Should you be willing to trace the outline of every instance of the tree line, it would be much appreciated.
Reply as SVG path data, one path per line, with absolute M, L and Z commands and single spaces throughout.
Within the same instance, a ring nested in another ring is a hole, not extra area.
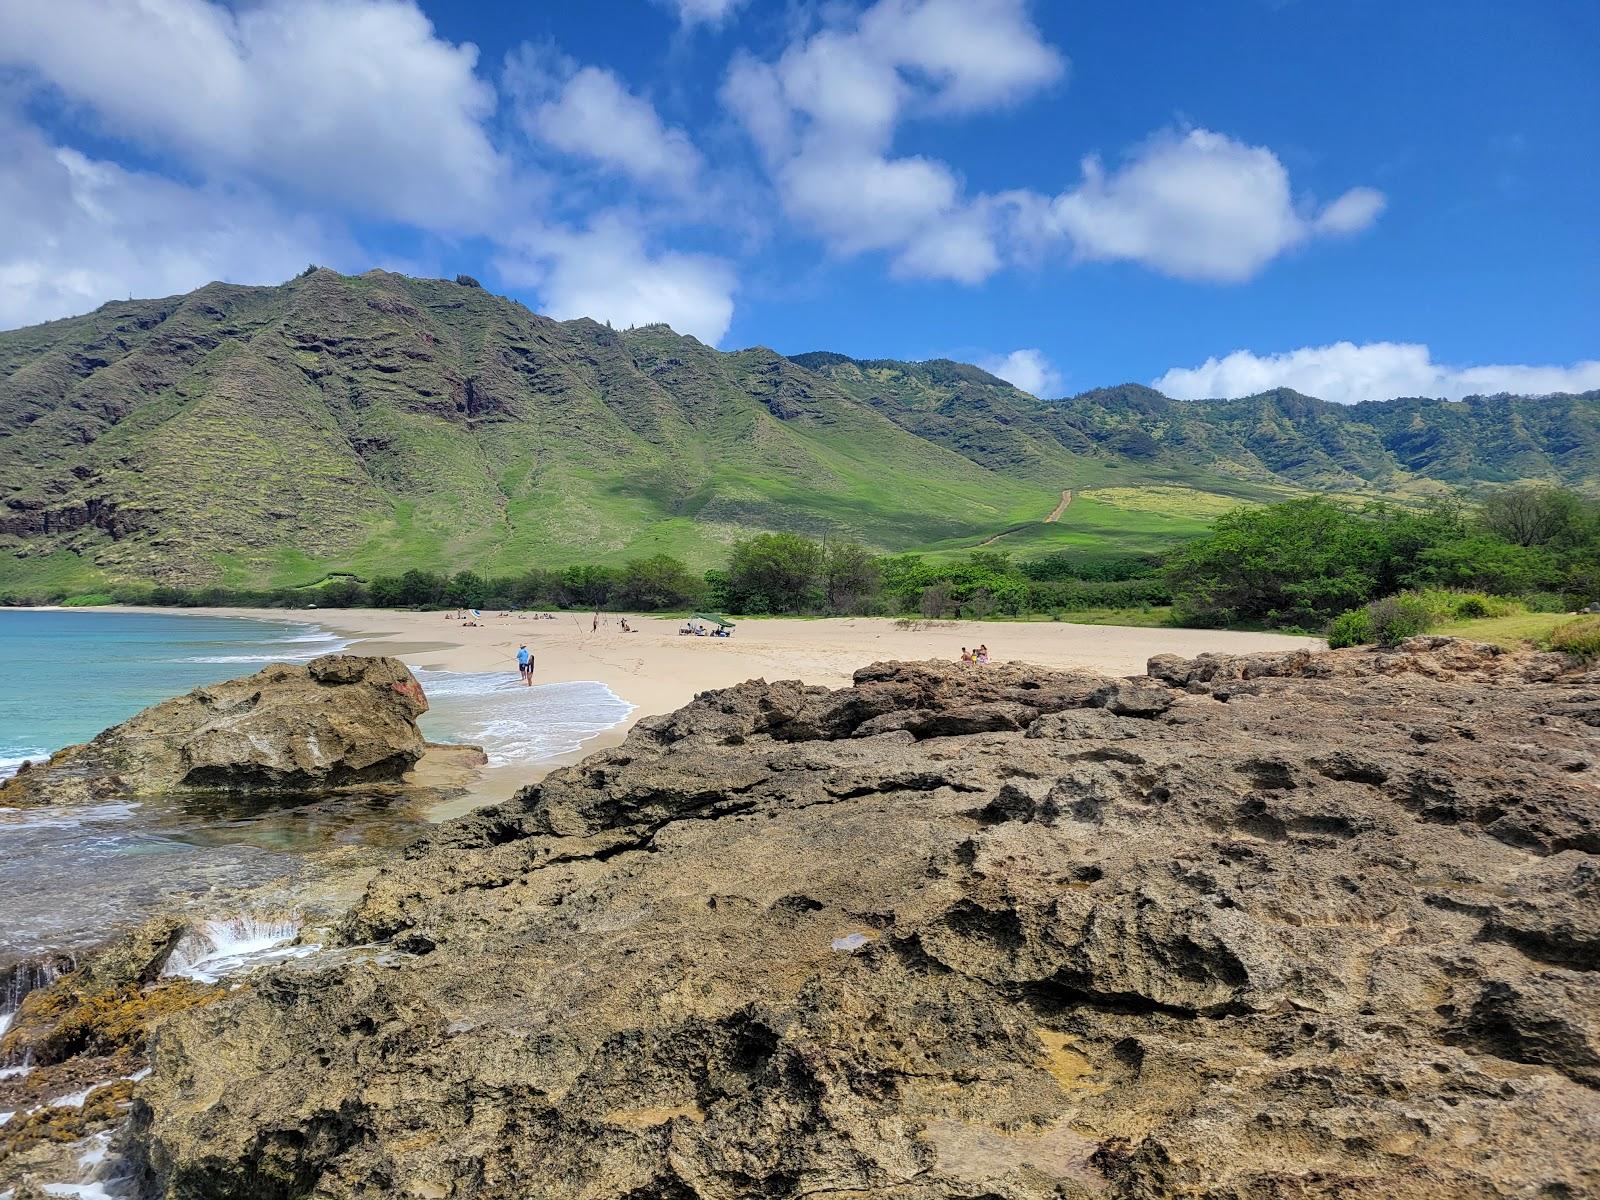
M 618 566 L 588 564 L 499 576 L 470 570 L 446 573 L 417 569 L 363 580 L 351 575 L 333 576 L 312 586 L 268 589 L 131 585 L 65 600 L 70 604 L 120 603 L 177 607 L 247 606 L 252 607 L 554 609 L 674 612 L 701 608 L 741 615 L 916 615 L 932 618 L 1016 616 L 1167 604 L 1170 599 L 1155 557 L 1096 558 L 1062 552 L 1018 563 L 1005 553 L 981 549 L 951 560 L 913 554 L 882 556 L 852 541 L 819 540 L 793 533 L 762 533 L 733 542 L 724 566 L 697 575 L 682 561 L 666 553 L 635 559 Z M 12 604 L 62 600 L 62 596 L 24 599 L 10 595 Z
M 1554 487 L 1514 487 L 1495 493 L 1475 508 L 1450 497 L 1414 509 L 1376 502 L 1353 507 L 1322 498 L 1300 499 L 1223 514 L 1207 535 L 1168 553 L 1163 573 L 1174 599 L 1176 621 L 1187 625 L 1216 626 L 1251 624 L 1322 631 L 1338 615 L 1407 591 L 1454 588 L 1514 599 L 1532 611 L 1570 611 L 1600 598 L 1600 501 Z
M 1235 510 L 1220 517 L 1206 535 L 1157 555 L 1097 555 L 1065 550 L 1019 561 L 1000 549 L 977 549 L 960 556 L 880 555 L 850 540 L 817 540 L 797 533 L 761 533 L 733 542 L 723 566 L 700 574 L 667 553 L 637 558 L 618 566 L 590 564 L 498 575 L 468 570 L 446 573 L 418 569 L 366 579 L 337 575 L 310 587 L 253 589 L 123 586 L 67 602 L 205 606 L 563 609 L 671 612 L 705 608 L 735 614 L 914 615 L 930 618 L 1012 617 L 1172 605 L 1173 623 L 1194 626 L 1256 626 L 1324 632 L 1335 618 L 1385 598 L 1429 588 L 1511 598 L 1534 611 L 1568 611 L 1600 598 L 1600 502 L 1560 488 L 1517 487 L 1501 490 L 1476 507 L 1450 497 L 1415 507 L 1376 502 L 1355 505 L 1316 496 Z M 63 600 L 61 596 L 6 596 L 0 602 L 31 603 Z

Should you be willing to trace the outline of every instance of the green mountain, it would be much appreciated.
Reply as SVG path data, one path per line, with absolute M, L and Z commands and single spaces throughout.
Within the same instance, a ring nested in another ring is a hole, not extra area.
M 1098 389 L 1060 400 L 1038 400 L 971 366 L 950 362 L 858 361 L 816 352 L 794 358 L 907 429 L 995 470 L 1042 480 L 1062 478 L 1067 463 L 1095 462 L 1135 467 L 1139 479 L 1183 483 L 1214 490 L 1219 480 L 1334 491 L 1429 492 L 1450 486 L 1537 481 L 1600 489 L 1600 392 L 1550 396 L 1476 396 L 1457 402 L 1417 397 L 1341 406 L 1283 388 L 1236 400 L 1179 401 L 1137 384 Z
M 1362 491 L 1539 478 L 1592 486 L 1600 476 L 1600 394 L 1539 399 L 1496 397 L 1451 404 L 1417 399 L 1343 408 L 1282 391 L 1240 401 L 1183 403 L 1131 385 L 1046 403 L 963 363 L 862 362 L 823 353 L 787 358 L 762 348 L 722 353 L 660 325 L 619 332 L 589 320 L 554 322 L 470 283 L 317 270 L 276 288 L 211 284 L 183 297 L 110 303 L 88 315 L 0 334 L 0 587 L 90 587 L 111 577 L 183 582 L 308 582 L 334 570 L 366 575 L 418 565 L 506 571 L 671 551 L 702 567 L 718 561 L 727 542 L 752 530 L 787 529 L 852 537 L 884 549 L 962 547 L 1001 537 L 1009 548 L 1145 549 L 1196 532 L 1227 505 L 1307 487 Z

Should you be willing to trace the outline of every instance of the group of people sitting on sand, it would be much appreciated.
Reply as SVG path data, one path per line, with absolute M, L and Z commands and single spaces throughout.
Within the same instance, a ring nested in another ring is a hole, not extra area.
M 985 644 L 970 650 L 966 647 L 961 648 L 961 656 L 960 661 L 982 664 L 989 664 L 989 652 Z

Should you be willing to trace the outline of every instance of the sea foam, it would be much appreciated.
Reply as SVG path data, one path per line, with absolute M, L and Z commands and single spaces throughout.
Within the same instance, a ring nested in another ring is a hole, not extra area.
M 162 971 L 163 976 L 187 978 L 210 984 L 230 975 L 270 963 L 307 956 L 321 948 L 316 944 L 293 944 L 301 931 L 299 923 L 291 919 L 258 917 L 243 915 L 204 921 L 180 938 Z
M 482 674 L 419 670 L 415 671 L 431 706 L 420 722 L 431 738 L 479 745 L 485 750 L 491 767 L 535 761 L 576 751 L 588 739 L 623 721 L 634 707 L 598 681 L 580 681 L 526 686 L 513 674 Z

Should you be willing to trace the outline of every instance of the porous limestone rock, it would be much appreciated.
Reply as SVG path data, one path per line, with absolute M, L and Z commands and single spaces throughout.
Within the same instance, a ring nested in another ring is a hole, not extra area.
M 134 1096 L 133 1138 L 153 1194 L 171 1197 L 734 1200 L 751 1197 L 998 1198 L 1569 1198 L 1600 1194 L 1600 768 L 1600 676 L 1557 659 L 1421 638 L 1398 649 L 1153 662 L 1149 677 L 1119 681 L 1018 666 L 876 663 L 843 690 L 756 681 L 709 694 L 503 804 L 433 830 L 375 880 L 343 924 L 344 948 L 269 971 L 219 1002 L 172 1015 L 153 1038 L 154 1074 Z
M 397 779 L 421 757 L 426 745 L 415 721 L 428 707 L 422 689 L 403 663 L 395 658 L 329 654 L 302 665 L 271 665 L 256 674 L 203 687 L 153 706 L 85 743 L 56 752 L 47 762 L 28 765 L 0 786 L 0 806 L 120 800 L 146 795 L 201 791 L 313 791 Z

